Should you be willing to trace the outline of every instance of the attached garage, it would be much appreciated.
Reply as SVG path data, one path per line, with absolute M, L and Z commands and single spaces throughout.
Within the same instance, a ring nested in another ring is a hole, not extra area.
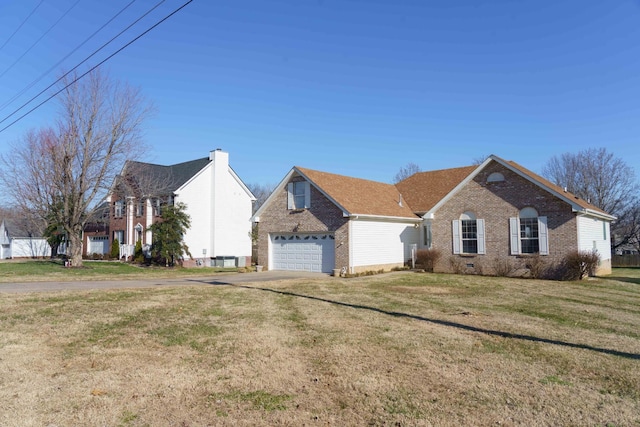
M 270 247 L 271 255 L 269 258 L 272 264 L 269 269 L 277 270 L 300 271 L 319 272 L 330 273 L 335 265 L 335 238 L 333 234 L 327 233 L 299 233 L 291 234 L 279 233 L 270 235 Z

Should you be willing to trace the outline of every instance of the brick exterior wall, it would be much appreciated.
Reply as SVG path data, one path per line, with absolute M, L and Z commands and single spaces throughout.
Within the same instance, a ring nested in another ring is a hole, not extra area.
M 560 262 L 567 253 L 578 249 L 577 242 L 577 220 L 569 205 L 497 163 L 492 162 L 439 209 L 435 214 L 432 225 L 433 247 L 443 253 L 433 270 L 440 272 L 453 272 L 452 261 L 473 266 L 466 269 L 470 273 L 492 274 L 495 260 L 509 260 L 514 267 L 524 269 L 529 257 L 525 255 L 518 256 L 510 255 L 510 243 L 509 218 L 518 216 L 519 211 L 526 207 L 534 207 L 540 216 L 546 216 L 548 221 L 548 233 L 549 255 L 541 257 L 547 265 Z M 474 212 L 476 218 L 485 220 L 485 233 L 486 255 L 453 255 L 452 238 L 452 221 L 466 211 Z M 501 182 L 487 182 L 488 176 L 495 171 L 504 175 L 505 180 Z
M 120 199 L 114 194 L 111 199 L 109 218 L 109 248 L 112 245 L 115 231 L 124 231 L 125 239 L 129 239 L 128 235 L 127 221 L 131 213 L 133 214 L 133 222 L 132 227 L 135 227 L 138 223 L 142 225 L 143 229 L 142 238 L 142 245 L 146 244 L 150 245 L 153 243 L 147 240 L 147 235 L 146 230 L 155 222 L 161 221 L 162 218 L 153 214 L 153 205 L 149 206 L 146 198 L 143 205 L 144 207 L 142 215 L 138 216 L 136 214 L 137 199 L 131 199 L 125 203 L 124 211 L 122 217 L 116 217 L 115 212 L 115 203 L 119 200 L 125 200 L 124 198 Z M 135 245 L 135 241 L 127 241 L 118 243 L 122 244 Z M 152 222 L 148 223 L 147 218 L 149 212 L 151 212 Z M 163 206 L 166 206 L 166 198 L 162 198 Z M 135 240 L 135 233 L 133 239 Z
M 287 184 L 279 192 L 274 194 L 270 204 L 261 214 L 258 232 L 258 264 L 263 266 L 266 271 L 269 264 L 269 233 L 322 233 L 329 232 L 334 233 L 335 242 L 343 242 L 342 245 L 336 244 L 335 251 L 335 266 L 349 265 L 349 246 L 348 231 L 349 223 L 348 218 L 344 218 L 341 210 L 311 184 L 310 209 L 288 210 L 288 201 Z M 304 181 L 302 177 L 293 177 L 289 182 Z

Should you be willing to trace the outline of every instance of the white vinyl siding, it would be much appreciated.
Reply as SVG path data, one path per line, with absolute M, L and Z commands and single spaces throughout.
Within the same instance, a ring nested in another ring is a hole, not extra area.
M 399 264 L 403 265 L 411 256 L 410 248 L 412 244 L 418 244 L 420 237 L 420 229 L 409 223 L 377 221 L 371 220 L 351 220 L 350 225 L 350 251 L 352 255 L 352 267 L 374 266 L 378 265 Z
M 175 192 L 175 203 L 184 203 L 191 218 L 191 226 L 184 235 L 184 241 L 194 258 L 208 258 L 220 256 L 239 256 L 246 257 L 251 255 L 251 214 L 252 204 L 250 198 L 237 180 L 232 175 L 225 156 L 219 156 L 224 152 L 217 152 L 218 160 L 211 162 Z
M 578 249 L 581 251 L 591 251 L 595 248 L 603 261 L 611 259 L 609 223 L 605 221 L 596 218 L 583 216 L 577 216 L 578 234 Z
M 51 256 L 51 248 L 45 238 L 30 238 L 26 237 L 24 238 L 13 238 L 11 244 L 11 256 L 14 258 L 28 258 L 47 257 Z
M 510 237 L 511 255 L 525 254 L 522 251 L 522 245 L 520 229 L 520 218 L 516 217 L 509 218 L 510 228 Z M 538 253 L 541 255 L 548 255 L 549 251 L 547 217 L 545 216 L 537 216 L 538 236 Z

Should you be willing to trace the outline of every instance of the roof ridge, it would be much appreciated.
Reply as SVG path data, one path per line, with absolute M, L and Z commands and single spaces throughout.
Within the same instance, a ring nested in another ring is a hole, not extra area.
M 319 173 L 332 176 L 351 179 L 360 181 L 364 181 L 384 185 L 395 186 L 394 184 L 388 183 L 382 181 L 378 181 L 370 179 L 355 177 L 353 176 L 340 174 L 329 172 L 297 166 L 293 167 L 303 172 L 308 171 L 315 173 Z

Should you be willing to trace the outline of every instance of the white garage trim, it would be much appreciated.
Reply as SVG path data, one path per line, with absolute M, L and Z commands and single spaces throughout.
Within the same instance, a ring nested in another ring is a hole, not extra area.
M 333 234 L 329 233 L 271 233 L 269 239 L 269 258 L 270 262 L 269 269 L 274 270 L 300 271 L 319 272 L 330 273 L 335 265 L 335 238 Z

